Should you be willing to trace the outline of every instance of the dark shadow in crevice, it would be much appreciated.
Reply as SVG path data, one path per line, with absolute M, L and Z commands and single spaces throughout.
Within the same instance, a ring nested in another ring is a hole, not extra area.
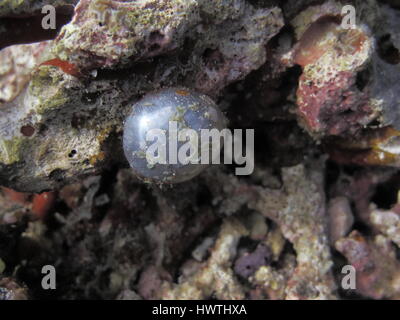
M 26 44 L 55 39 L 63 26 L 71 21 L 73 14 L 73 6 L 67 6 L 64 8 L 57 8 L 55 20 L 56 24 L 56 29 L 44 29 L 42 26 L 42 20 L 47 16 L 38 11 L 28 16 L 26 15 L 22 16 L 2 17 L 0 20 L 0 29 L 4 31 L 0 31 L 0 49 L 13 45 L 22 44 Z
M 377 52 L 381 59 L 390 64 L 395 65 L 400 63 L 400 52 L 394 45 L 389 34 L 382 36 L 377 42 Z

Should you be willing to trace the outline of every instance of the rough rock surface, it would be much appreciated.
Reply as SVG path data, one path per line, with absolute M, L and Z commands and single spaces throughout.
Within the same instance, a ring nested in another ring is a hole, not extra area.
M 349 200 L 344 197 L 338 197 L 330 200 L 329 202 L 327 211 L 329 216 L 329 231 L 330 241 L 332 245 L 339 239 L 347 235 L 351 228 L 354 222 L 354 218 L 352 212 Z
M 394 299 L 399 299 L 400 288 L 399 283 L 400 276 L 399 271 L 399 262 L 395 256 L 395 251 L 390 242 L 384 236 L 378 236 L 371 240 L 367 240 L 361 235 L 357 231 L 353 231 L 348 238 L 343 238 L 336 243 L 336 248 L 345 255 L 348 260 L 355 268 L 357 272 L 357 291 L 365 296 L 377 299 L 389 298 Z
M 371 210 L 370 219 L 373 226 L 377 228 L 380 232 L 392 241 L 400 248 L 400 214 L 398 204 L 397 204 L 390 210 L 382 210 L 375 208 Z
M 0 182 L 21 191 L 38 192 L 71 182 L 82 176 L 98 172 L 104 160 L 117 161 L 123 158 L 122 153 L 107 150 L 107 143 L 110 139 L 118 144 L 122 124 L 130 105 L 146 92 L 164 86 L 182 85 L 196 89 L 215 97 L 230 83 L 244 78 L 248 73 L 259 68 L 266 60 L 265 44 L 284 26 L 280 8 L 257 9 L 243 0 L 227 1 L 190 0 L 125 2 L 97 1 L 80 1 L 76 8 L 72 21 L 63 27 L 58 37 L 52 42 L 47 63 L 37 66 L 32 72 L 30 81 L 17 98 L 1 107 L 0 174 Z M 21 131 L 22 126 L 31 126 L 35 132 L 27 138 Z

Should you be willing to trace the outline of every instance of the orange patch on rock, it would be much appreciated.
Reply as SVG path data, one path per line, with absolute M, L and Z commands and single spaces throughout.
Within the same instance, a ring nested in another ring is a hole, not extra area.
M 28 193 L 19 192 L 9 188 L 3 187 L 1 187 L 1 189 L 3 193 L 7 198 L 16 203 L 23 204 L 27 204 L 29 201 L 30 194 Z
M 13 202 L 18 203 L 31 210 L 31 211 L 36 218 L 43 219 L 50 211 L 53 207 L 56 199 L 56 195 L 55 192 L 44 192 L 40 194 L 36 194 L 34 195 L 30 193 L 19 192 L 9 188 L 1 187 L 3 193 L 9 200 Z
M 45 217 L 53 207 L 54 206 L 55 198 L 56 198 L 54 192 L 42 192 L 44 193 L 34 195 L 32 202 L 32 213 L 34 213 L 36 217 L 40 218 L 41 219 Z
M 40 64 L 40 66 L 44 65 L 48 65 L 53 66 L 60 68 L 63 72 L 71 75 L 77 77 L 81 75 L 80 71 L 79 70 L 76 65 L 73 64 L 63 60 L 56 58 L 44 62 Z
M 313 64 L 327 52 L 331 50 L 338 50 L 343 51 L 344 54 L 349 55 L 355 54 L 361 50 L 363 43 L 367 40 L 367 36 L 359 30 L 343 30 L 338 23 L 335 17 L 324 17 L 312 24 L 302 36 L 295 51 L 294 58 L 295 63 L 303 67 L 309 64 Z M 336 38 L 336 45 L 333 41 L 331 45 L 327 45 L 324 40 L 327 39 L 328 33 L 332 33 L 332 36 Z
M 184 90 L 177 90 L 176 93 L 180 95 L 185 96 L 189 95 L 189 92 Z
M 301 66 L 304 67 L 309 64 L 314 63 L 331 48 L 323 45 L 322 41 L 326 36 L 327 32 L 334 32 L 338 25 L 335 20 L 335 17 L 326 17 L 322 18 L 311 25 L 303 35 L 300 40 L 294 56 L 294 61 Z

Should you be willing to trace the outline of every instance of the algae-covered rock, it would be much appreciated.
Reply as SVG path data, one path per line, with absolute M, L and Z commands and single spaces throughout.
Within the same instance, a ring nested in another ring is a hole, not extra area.
M 86 175 L 98 172 L 105 162 L 122 161 L 119 138 L 128 107 L 145 93 L 163 86 L 184 85 L 215 97 L 229 84 L 241 79 L 264 63 L 267 57 L 266 44 L 284 26 L 280 8 L 255 8 L 243 0 L 235 1 L 233 7 L 231 1 L 190 0 L 156 1 L 82 1 L 76 7 L 72 21 L 63 27 L 57 39 L 48 43 L 42 54 L 37 56 L 36 64 L 29 63 L 30 74 L 19 74 L 17 70 L 10 70 L 2 82 L 5 88 L 10 88 L 10 81 L 17 79 L 17 89 L 10 90 L 5 100 L 11 100 L 0 107 L 0 183 L 22 191 L 37 192 L 58 187 Z M 32 44 L 27 46 L 30 51 L 45 44 Z M 12 52 L 22 52 L 27 47 L 19 47 Z M 11 99 L 17 91 L 21 91 L 15 99 Z
M 59 7 L 67 5 L 72 5 L 78 2 L 75 0 L 41 0 L 37 1 L 23 0 L 3 0 L 0 4 L 0 16 L 14 16 L 20 14 L 31 14 L 36 12 L 40 12 L 44 5 L 51 5 L 55 7 Z

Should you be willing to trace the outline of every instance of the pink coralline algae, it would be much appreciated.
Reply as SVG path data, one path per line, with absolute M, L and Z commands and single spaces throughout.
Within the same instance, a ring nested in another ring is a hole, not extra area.
M 359 72 L 366 68 L 373 50 L 374 42 L 367 26 L 361 25 L 351 29 L 344 29 L 341 25 L 340 6 L 310 7 L 294 19 L 293 24 L 296 29 L 298 41 L 291 53 L 292 62 L 299 65 L 303 68 L 303 73 L 300 78 L 297 93 L 297 99 L 298 111 L 300 118 L 310 133 L 318 138 L 328 135 L 334 135 L 353 134 L 376 118 L 377 112 L 372 104 L 367 90 L 359 87 L 358 80 Z M 310 25 L 305 29 L 304 24 Z
M 353 231 L 348 237 L 340 240 L 336 243 L 337 250 L 343 254 L 355 269 L 357 273 L 356 280 L 356 287 L 358 292 L 365 296 L 377 299 L 387 298 L 396 299 L 400 299 L 400 274 L 399 270 L 400 264 L 396 258 L 394 246 L 384 236 L 377 236 L 373 239 L 369 240 L 356 231 Z

